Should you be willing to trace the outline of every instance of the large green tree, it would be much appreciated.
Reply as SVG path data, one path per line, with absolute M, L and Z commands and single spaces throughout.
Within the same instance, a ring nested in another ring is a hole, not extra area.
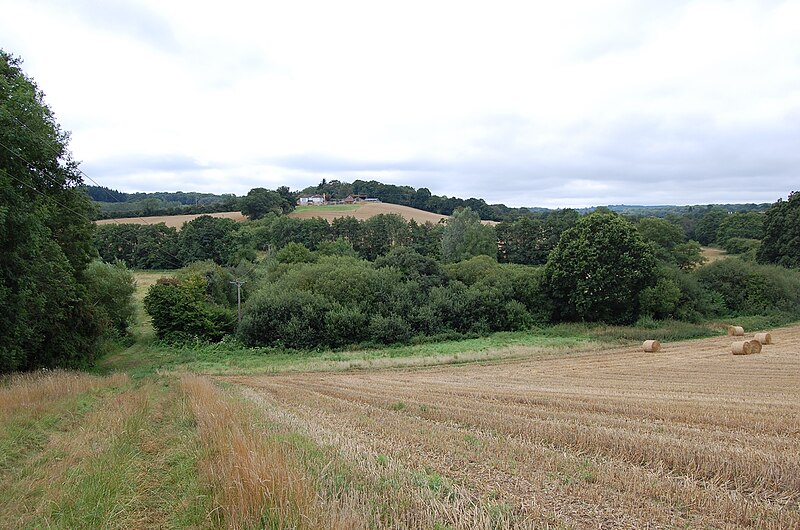
M 273 191 L 262 188 L 255 188 L 250 190 L 247 195 L 240 200 L 242 214 L 253 220 L 259 219 L 271 212 L 278 214 L 287 213 L 294 209 L 294 205 L 292 201 L 290 192 L 285 187 L 277 191 Z
M 93 258 L 91 210 L 90 201 L 82 187 L 81 175 L 67 148 L 68 133 L 61 129 L 37 85 L 22 72 L 20 60 L 0 49 L 0 372 L 46 366 L 77 366 L 91 360 L 100 326 L 94 308 L 86 301 L 86 291 L 82 282 L 85 269 Z
M 497 239 L 494 227 L 482 224 L 479 215 L 468 207 L 456 210 L 453 215 L 447 222 L 442 235 L 441 245 L 441 259 L 445 262 L 456 262 L 471 258 L 475 256 L 484 255 L 496 257 L 497 251 Z
M 800 192 L 795 191 L 790 194 L 787 201 L 780 199 L 766 212 L 763 225 L 764 235 L 758 254 L 758 261 L 762 263 L 773 263 L 794 268 L 800 267 Z
M 615 213 L 594 213 L 581 219 L 575 227 L 564 232 L 558 244 L 551 254 L 545 267 L 545 285 L 553 301 L 556 319 L 569 320 L 600 321 L 610 323 L 630 323 L 638 317 L 640 292 L 656 282 L 656 262 L 652 247 L 644 241 L 631 223 Z

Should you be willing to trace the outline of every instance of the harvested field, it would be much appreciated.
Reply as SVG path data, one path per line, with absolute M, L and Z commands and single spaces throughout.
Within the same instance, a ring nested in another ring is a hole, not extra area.
M 247 218 L 240 212 L 217 212 L 219 213 L 164 216 L 140 217 L 113 219 L 105 219 L 96 221 L 97 224 L 153 224 L 164 223 L 169 227 L 174 227 L 180 230 L 184 223 L 192 220 L 203 215 L 220 218 L 229 218 L 238 221 L 243 221 Z
M 523 360 L 429 368 L 305 374 L 225 377 L 258 406 L 263 419 L 327 449 L 330 461 L 320 473 L 330 473 L 329 468 L 346 467 L 362 477 L 350 492 L 343 486 L 338 496 L 358 495 L 359 503 L 348 503 L 349 513 L 359 512 L 368 525 L 409 527 L 546 527 L 613 528 L 713 527 L 800 528 L 800 325 L 771 331 L 775 342 L 758 355 L 731 356 L 731 337 L 663 344 L 659 355 L 645 354 L 638 345 L 595 352 L 535 357 Z M 389 512 L 376 517 L 379 505 Z
M 300 211 L 290 213 L 288 217 L 307 219 L 317 217 L 331 221 L 336 218 L 350 216 L 360 220 L 365 220 L 379 214 L 398 214 L 408 221 L 413 219 L 419 223 L 430 222 L 436 224 L 442 219 L 446 219 L 446 216 L 399 205 L 379 202 L 380 203 L 363 203 L 356 205 L 343 207 L 338 205 L 309 207 Z

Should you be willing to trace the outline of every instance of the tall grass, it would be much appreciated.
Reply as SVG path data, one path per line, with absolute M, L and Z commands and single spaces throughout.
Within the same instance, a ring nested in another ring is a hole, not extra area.
M 0 421 L 24 408 L 28 416 L 34 415 L 51 407 L 54 402 L 73 397 L 79 394 L 100 388 L 119 386 L 125 383 L 128 378 L 123 374 L 114 374 L 108 377 L 100 377 L 84 373 L 60 370 L 16 374 L 6 377 L 0 385 Z
M 184 376 L 181 385 L 196 419 L 199 434 L 206 453 L 200 462 L 201 470 L 213 488 L 214 503 L 226 526 L 230 528 L 354 528 L 363 526 L 354 515 L 329 506 L 318 496 L 313 481 L 305 472 L 290 446 L 260 432 L 253 426 L 251 417 L 243 407 L 227 397 L 207 379 L 199 376 Z

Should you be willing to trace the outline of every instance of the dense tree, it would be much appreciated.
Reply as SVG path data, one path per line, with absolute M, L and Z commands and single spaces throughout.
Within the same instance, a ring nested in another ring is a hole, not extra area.
M 497 240 L 494 227 L 482 224 L 477 213 L 468 208 L 457 210 L 447 223 L 442 234 L 441 253 L 442 260 L 446 262 L 455 262 L 481 255 L 496 257 L 497 251 Z
M 360 239 L 353 245 L 357 252 L 367 260 L 373 261 L 378 257 L 386 254 L 395 247 L 405 245 L 410 242 L 410 236 L 408 224 L 403 217 L 397 214 L 379 214 L 362 222 L 360 230 Z
M 184 264 L 196 261 L 211 260 L 219 264 L 229 264 L 237 249 L 234 243 L 233 234 L 238 228 L 237 223 L 231 219 L 225 218 L 217 218 L 203 215 L 185 223 L 179 234 L 179 251 L 178 256 Z
M 694 227 L 694 237 L 701 245 L 709 245 L 717 242 L 717 232 L 720 225 L 728 214 L 724 208 L 717 206 L 712 206 L 707 210 L 697 222 Z
M 734 213 L 724 218 L 718 227 L 716 237 L 717 243 L 724 247 L 729 239 L 733 238 L 750 239 L 760 240 L 763 236 L 763 228 L 764 214 L 756 212 L 747 212 L 745 213 Z
M 800 192 L 795 191 L 790 194 L 787 201 L 780 199 L 766 212 L 763 225 L 764 235 L 761 246 L 758 252 L 758 260 L 763 263 L 772 263 L 794 268 L 800 268 Z
M 0 250 L 0 372 L 41 366 L 80 365 L 91 360 L 96 350 L 95 339 L 100 329 L 95 309 L 87 302 L 86 290 L 82 282 L 85 270 L 95 255 L 92 242 L 91 204 L 81 181 L 80 173 L 67 148 L 68 134 L 60 128 L 36 84 L 23 73 L 20 60 L 0 49 Z
M 236 317 L 232 308 L 211 302 L 205 293 L 206 289 L 201 278 L 193 277 L 188 280 L 179 282 L 169 278 L 159 280 L 157 284 L 150 287 L 144 301 L 145 309 L 150 316 L 158 338 L 172 342 L 180 342 L 198 339 L 212 341 L 217 341 L 235 330 Z
M 95 233 L 94 243 L 102 259 L 107 262 L 122 261 L 130 268 L 139 269 L 173 269 L 182 267 L 182 260 L 177 257 L 179 242 L 177 229 L 168 227 L 163 223 L 149 225 L 127 224 L 109 224 L 97 226 Z
M 640 235 L 654 246 L 656 257 L 665 262 L 673 264 L 684 270 L 690 270 L 705 261 L 699 243 L 692 241 L 686 241 L 686 236 L 682 227 L 664 219 L 656 218 L 643 218 L 637 223 L 636 227 Z
M 97 309 L 97 317 L 104 331 L 111 331 L 120 335 L 124 335 L 133 321 L 135 310 L 133 295 L 135 291 L 135 278 L 122 262 L 111 264 L 97 260 L 91 263 L 85 271 L 85 283 L 87 291 L 87 300 Z
M 544 221 L 530 216 L 525 216 L 513 221 L 505 221 L 498 224 L 496 228 L 498 243 L 498 258 L 499 262 L 532 265 L 544 264 L 556 241 L 551 243 L 551 239 L 546 231 Z
M 240 200 L 241 213 L 253 220 L 260 219 L 271 212 L 278 214 L 287 213 L 293 210 L 294 205 L 291 199 L 291 193 L 287 196 L 275 191 L 268 190 L 264 188 L 254 188 L 249 191 L 247 195 Z M 288 187 L 285 191 L 288 193 Z
M 551 254 L 545 267 L 545 282 L 554 303 L 556 319 L 596 321 L 611 323 L 629 323 L 635 321 L 638 316 L 640 292 L 655 282 L 656 270 L 652 247 L 644 241 L 630 222 L 614 213 L 594 213 L 581 219 L 574 228 L 567 230 Z

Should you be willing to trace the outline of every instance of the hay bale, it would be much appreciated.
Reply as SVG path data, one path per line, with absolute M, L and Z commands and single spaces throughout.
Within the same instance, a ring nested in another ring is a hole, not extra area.
M 752 346 L 751 341 L 741 341 L 739 342 L 734 342 L 732 345 L 732 353 L 735 355 L 748 355 L 752 353 Z
M 744 335 L 744 331 L 743 327 L 739 326 L 728 326 L 728 335 L 731 336 L 742 336 Z
M 749 342 L 751 346 L 751 352 L 752 354 L 756 354 L 761 353 L 762 347 L 762 343 L 757 340 L 754 339 L 749 341 Z
M 755 334 L 755 338 L 759 343 L 763 345 L 767 345 L 772 344 L 771 335 L 770 333 L 766 332 L 764 333 L 757 333 Z
M 643 348 L 644 352 L 658 352 L 661 346 L 658 340 L 647 340 L 643 342 Z

